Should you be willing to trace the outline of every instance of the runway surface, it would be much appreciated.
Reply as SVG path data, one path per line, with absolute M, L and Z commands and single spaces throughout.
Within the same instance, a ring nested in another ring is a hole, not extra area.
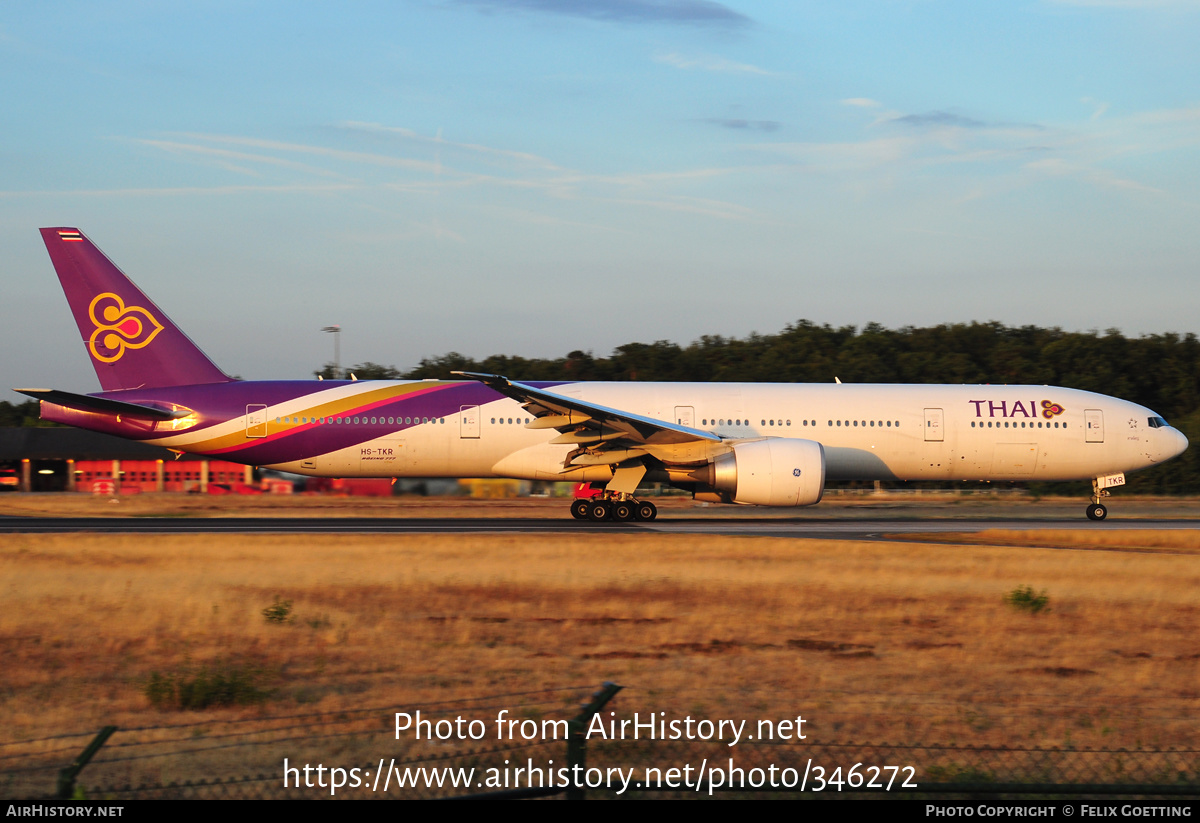
M 490 533 L 548 534 L 692 534 L 832 539 L 883 539 L 889 535 L 958 532 L 972 533 L 988 530 L 1090 530 L 1101 531 L 1146 529 L 1200 531 L 1200 521 L 1184 519 L 1124 518 L 1095 523 L 1082 519 L 976 519 L 920 518 L 902 519 L 830 518 L 779 519 L 771 518 L 666 518 L 647 523 L 595 523 L 567 518 L 209 518 L 57 518 L 0 516 L 0 533 L 17 534 L 61 533 L 198 534 L 254 533 L 263 534 L 467 534 Z

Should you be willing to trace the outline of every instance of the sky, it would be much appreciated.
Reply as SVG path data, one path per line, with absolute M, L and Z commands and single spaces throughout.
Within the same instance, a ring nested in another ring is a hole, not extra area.
M 328 325 L 340 324 L 343 365 L 369 360 L 406 369 L 439 354 L 560 356 L 578 348 L 603 356 L 622 343 L 775 333 L 802 318 L 818 324 L 901 327 L 985 321 L 1140 334 L 1200 332 L 1200 0 L 1099 0 L 759 2 L 699 0 L 415 0 L 333 3 L 6 0 L 0 7 L 0 386 L 99 389 L 37 230 L 41 226 L 78 226 L 226 371 L 249 379 L 305 378 L 334 356 Z

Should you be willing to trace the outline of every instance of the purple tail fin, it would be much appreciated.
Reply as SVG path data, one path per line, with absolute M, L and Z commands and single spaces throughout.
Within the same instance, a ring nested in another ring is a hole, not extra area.
M 41 233 L 102 387 L 106 391 L 226 382 L 231 381 L 162 311 L 81 232 L 74 228 L 41 228 Z

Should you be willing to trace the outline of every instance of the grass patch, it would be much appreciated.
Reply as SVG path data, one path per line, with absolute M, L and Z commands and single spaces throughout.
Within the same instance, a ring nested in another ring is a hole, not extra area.
M 197 667 L 187 666 L 174 672 L 161 673 L 157 671 L 152 672 L 143 692 L 152 705 L 159 710 L 201 710 L 219 707 L 254 705 L 266 702 L 275 691 L 263 686 L 270 677 L 262 667 L 227 661 L 217 661 L 211 664 Z
M 284 624 L 290 622 L 292 618 L 292 600 L 282 600 L 279 596 L 275 596 L 273 605 L 267 607 L 262 610 L 262 615 L 267 622 L 273 624 Z
M 1200 529 L 1138 529 L 1099 531 L 1092 529 L 1030 529 L 1026 530 L 987 530 L 976 532 L 911 533 L 890 535 L 898 540 L 963 545 L 1018 546 L 1066 549 L 1107 549 L 1115 551 L 1192 554 L 1200 553 Z
M 1049 610 L 1049 599 L 1047 591 L 1035 592 L 1032 586 L 1027 585 L 1017 587 L 1005 595 L 1004 601 L 1016 610 L 1036 614 Z

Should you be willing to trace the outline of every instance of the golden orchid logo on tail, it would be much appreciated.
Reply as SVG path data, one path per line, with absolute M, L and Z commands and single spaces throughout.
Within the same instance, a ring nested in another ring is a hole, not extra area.
M 111 363 L 120 359 L 127 349 L 140 349 L 148 345 L 164 327 L 145 309 L 139 306 L 126 306 L 120 297 L 112 293 L 102 293 L 93 299 L 89 307 L 89 317 L 96 327 L 88 340 L 88 346 L 93 357 L 102 362 Z

